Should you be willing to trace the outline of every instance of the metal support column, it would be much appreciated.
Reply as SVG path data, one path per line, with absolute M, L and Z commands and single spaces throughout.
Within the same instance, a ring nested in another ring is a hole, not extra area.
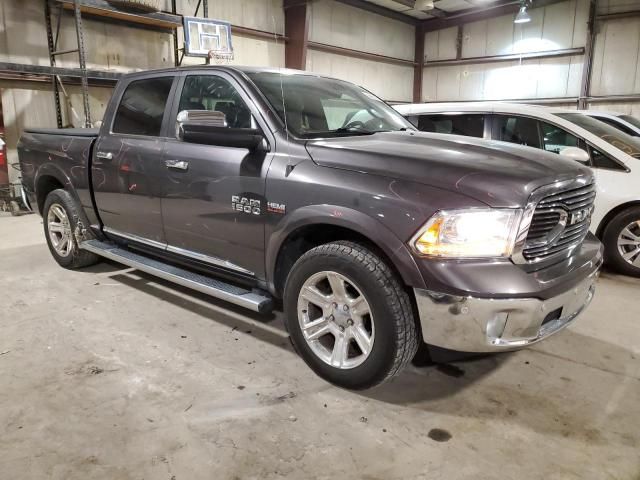
M 591 80 L 593 61 L 593 50 L 595 45 L 596 31 L 597 0 L 591 0 L 590 5 L 589 17 L 587 27 L 587 37 L 586 41 L 580 95 L 578 102 L 578 109 L 588 109 L 588 99 L 590 95 Z
M 53 31 L 51 21 L 51 10 L 49 0 L 43 0 L 45 5 L 45 20 L 47 36 L 50 64 L 51 68 L 56 66 L 55 52 L 56 48 L 53 36 Z M 57 77 L 53 74 L 51 77 L 56 113 L 57 128 L 63 128 L 63 123 L 59 90 Z
M 413 103 L 419 103 L 423 101 L 422 94 L 422 89 L 424 70 L 424 60 L 425 38 L 425 29 L 421 26 L 415 26 L 415 39 L 414 62 L 413 94 Z
M 208 0 L 202 0 L 203 10 L 203 16 L 204 18 L 208 18 Z M 205 61 L 205 64 L 208 65 L 211 63 L 211 58 L 207 57 Z
M 177 28 L 175 28 L 172 33 L 174 49 L 174 66 L 179 66 L 180 62 L 178 46 L 178 37 Z M 176 0 L 171 0 L 171 10 L 172 14 L 176 15 L 177 11 Z
M 74 0 L 74 11 L 79 60 L 81 75 L 81 83 L 84 109 L 85 123 L 85 127 L 90 128 L 92 124 L 91 121 L 89 99 L 88 82 L 86 64 L 83 32 L 82 19 L 79 0 Z

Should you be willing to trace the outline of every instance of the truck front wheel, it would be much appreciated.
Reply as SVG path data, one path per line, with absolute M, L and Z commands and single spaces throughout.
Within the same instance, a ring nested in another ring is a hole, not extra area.
M 81 213 L 78 206 L 70 194 L 65 189 L 55 189 L 46 198 L 43 210 L 43 221 L 46 240 L 50 251 L 57 263 L 66 268 L 73 269 L 88 266 L 99 262 L 99 257 L 90 252 L 79 249 L 75 233 L 81 217 Z
M 296 348 L 304 360 L 319 376 L 336 385 L 351 389 L 365 389 L 386 381 L 399 372 L 415 355 L 420 341 L 409 296 L 395 274 L 381 258 L 364 246 L 352 242 L 340 241 L 319 246 L 308 251 L 293 265 L 286 283 L 284 299 L 287 327 Z

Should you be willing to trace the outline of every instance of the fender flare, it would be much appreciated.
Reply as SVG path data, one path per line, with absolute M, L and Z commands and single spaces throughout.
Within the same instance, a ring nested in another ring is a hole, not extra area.
M 51 162 L 46 162 L 38 168 L 34 176 L 34 192 L 37 199 L 38 191 L 38 184 L 43 177 L 51 177 L 57 180 L 71 195 L 77 203 L 79 205 L 81 205 L 79 198 L 71 181 L 62 168 Z M 41 209 L 39 205 L 37 209 Z
M 304 227 L 323 224 L 346 228 L 355 232 L 368 239 L 384 252 L 400 275 L 407 286 L 418 288 L 426 288 L 424 280 L 417 265 L 414 257 L 410 252 L 408 246 L 388 228 L 378 220 L 362 212 L 342 206 L 323 204 L 301 207 L 290 213 L 275 227 L 272 233 L 268 238 L 265 250 L 265 261 L 267 280 L 270 289 L 275 290 L 275 273 L 279 254 L 282 247 L 291 234 Z

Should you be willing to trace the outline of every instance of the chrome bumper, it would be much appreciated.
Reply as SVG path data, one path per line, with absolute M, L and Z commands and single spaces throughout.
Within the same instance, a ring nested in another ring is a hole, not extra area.
M 555 297 L 545 300 L 535 298 L 493 299 L 453 296 L 424 290 L 414 289 L 416 297 L 424 341 L 428 344 L 448 349 L 466 352 L 492 352 L 519 349 L 540 341 L 568 326 L 586 308 L 593 298 L 598 271 L 594 272 L 574 288 Z

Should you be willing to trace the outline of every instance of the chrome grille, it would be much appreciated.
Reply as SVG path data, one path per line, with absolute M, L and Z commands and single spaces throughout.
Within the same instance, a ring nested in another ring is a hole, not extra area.
M 563 191 L 549 195 L 539 201 L 534 212 L 522 254 L 527 261 L 538 261 L 566 251 L 580 244 L 584 239 L 589 229 L 590 223 L 590 215 L 593 207 L 595 196 L 595 185 L 591 184 L 581 187 Z M 584 216 L 585 211 L 589 214 Z

